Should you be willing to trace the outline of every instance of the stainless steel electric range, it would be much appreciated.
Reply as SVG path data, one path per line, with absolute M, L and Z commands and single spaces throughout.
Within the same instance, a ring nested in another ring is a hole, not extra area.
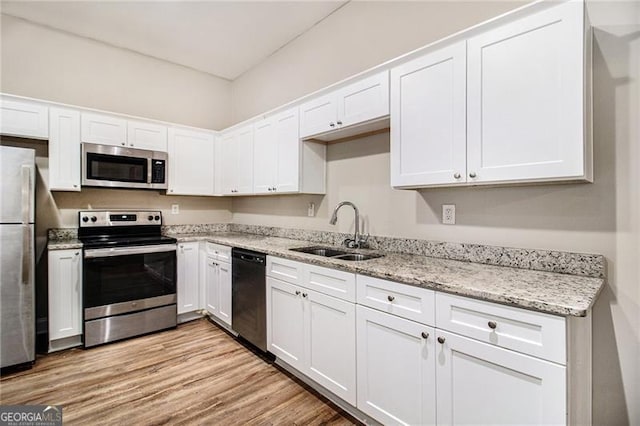
M 155 331 L 175 327 L 177 323 L 176 264 L 176 239 L 161 235 L 162 214 L 158 211 L 92 211 L 79 211 L 79 237 L 83 244 L 83 294 L 84 346 L 89 347 Z

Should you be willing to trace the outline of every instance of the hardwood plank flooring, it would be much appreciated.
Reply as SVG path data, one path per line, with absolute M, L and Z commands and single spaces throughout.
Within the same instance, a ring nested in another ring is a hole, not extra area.
M 198 424 L 209 425 L 352 425 L 356 420 L 293 377 L 275 366 L 266 362 L 208 320 L 202 319 L 181 325 L 176 329 L 90 349 L 74 349 L 39 357 L 33 369 L 3 376 L 0 380 L 0 403 L 4 405 L 13 404 L 33 404 L 62 405 L 64 424 L 99 425 L 125 424 L 140 425 L 171 424 L 182 425 Z

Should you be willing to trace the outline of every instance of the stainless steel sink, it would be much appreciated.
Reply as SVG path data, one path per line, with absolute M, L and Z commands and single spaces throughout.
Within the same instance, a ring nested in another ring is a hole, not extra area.
M 350 261 L 361 261 L 378 258 L 383 257 L 383 255 L 373 254 L 369 254 L 349 253 L 351 254 L 347 254 L 336 256 L 334 257 L 337 259 L 345 260 Z
M 331 247 L 315 246 L 295 248 L 289 250 L 326 257 L 349 261 L 362 261 L 382 257 L 384 255 L 376 254 L 363 254 L 340 250 Z
M 342 255 L 349 254 L 349 252 L 335 249 L 330 247 L 316 246 L 309 247 L 305 247 L 289 249 L 292 251 L 296 251 L 304 253 L 312 254 L 325 257 L 333 257 Z

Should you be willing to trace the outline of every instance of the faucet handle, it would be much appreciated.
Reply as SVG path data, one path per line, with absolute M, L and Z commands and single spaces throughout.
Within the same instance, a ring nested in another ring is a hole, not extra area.
M 350 238 L 346 238 L 343 242 L 342 244 L 346 247 L 351 248 L 356 248 L 356 242 L 354 239 Z
M 364 236 L 365 237 L 360 236 L 359 241 L 359 247 L 362 248 L 367 248 L 368 244 L 368 241 L 370 237 L 370 235 L 369 233 Z

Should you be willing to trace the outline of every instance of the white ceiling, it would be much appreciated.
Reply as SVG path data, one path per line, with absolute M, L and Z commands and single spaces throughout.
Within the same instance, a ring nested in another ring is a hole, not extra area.
M 0 3 L 1 12 L 71 33 L 193 68 L 230 80 L 235 79 L 342 6 L 347 1 L 126 1 L 4 1 Z

